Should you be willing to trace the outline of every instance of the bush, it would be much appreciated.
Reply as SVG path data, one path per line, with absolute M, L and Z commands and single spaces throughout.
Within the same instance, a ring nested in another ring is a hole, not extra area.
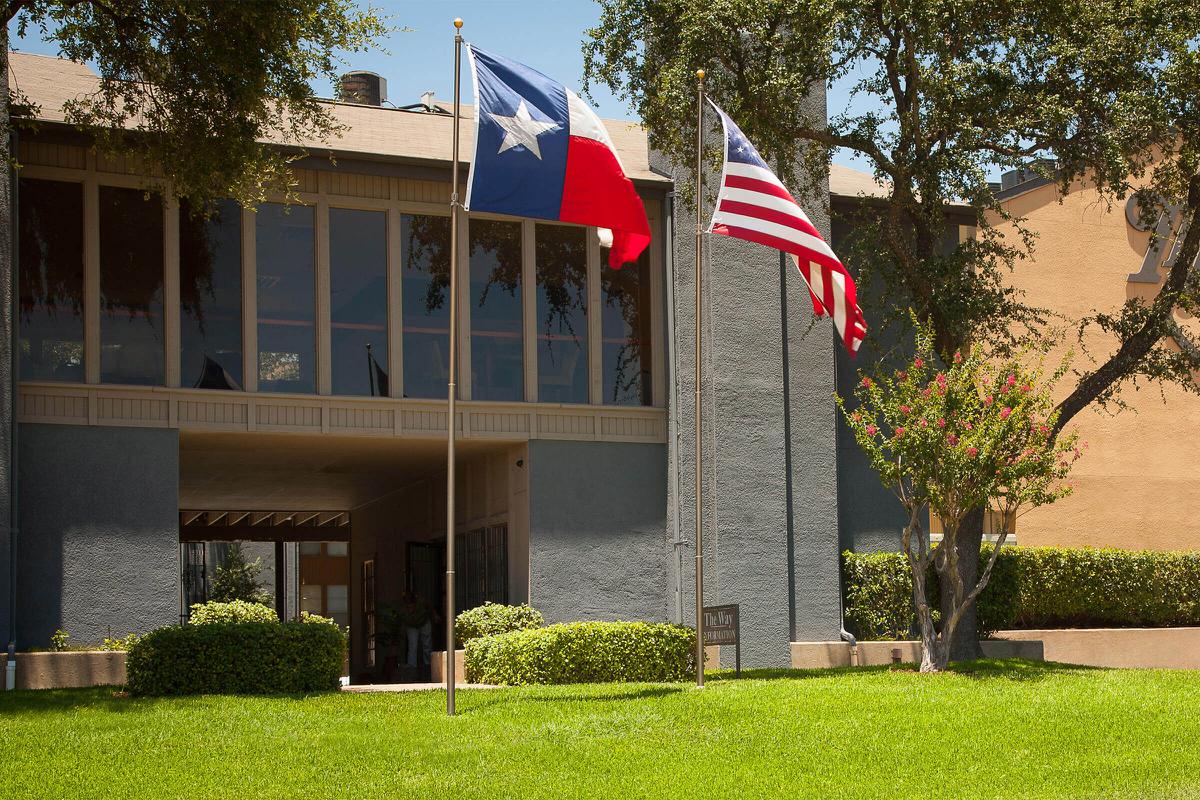
M 683 681 L 695 674 L 695 630 L 670 624 L 634 622 L 575 622 L 470 639 L 465 644 L 465 676 L 469 682 L 518 685 L 599 682 L 650 682 Z
M 1017 548 L 1020 576 L 1015 626 L 1023 628 L 1085 627 L 1155 627 L 1200 625 L 1200 552 L 1182 553 L 1083 548 L 1077 549 L 1041 547 L 1037 548 Z
M 98 648 L 103 651 L 129 651 L 141 638 L 137 633 L 130 633 L 126 636 L 121 638 L 105 637 Z
M 475 638 L 537 628 L 544 626 L 544 619 L 541 613 L 526 604 L 516 605 L 505 605 L 486 602 L 485 604 L 461 613 L 455 618 L 455 638 L 461 644 Z
M 849 630 L 862 640 L 898 640 L 912 638 L 915 628 L 911 571 L 905 556 L 899 552 L 857 553 L 846 551 L 843 555 L 846 624 Z M 1018 607 L 1019 565 L 1014 555 L 1017 548 L 1005 547 L 997 559 L 989 583 L 977 601 L 977 635 L 985 638 L 997 631 L 1012 627 L 1016 620 Z M 931 568 L 927 576 L 929 602 L 937 620 L 939 616 L 940 588 L 937 576 Z M 983 569 L 991 555 L 992 545 L 985 544 L 981 548 L 979 570 Z
M 979 632 L 982 637 L 1006 628 L 1155 627 L 1200 625 L 1200 554 L 1087 548 L 1021 547 L 1005 547 L 997 560 L 988 586 L 979 598 Z M 902 553 L 844 553 L 847 627 L 863 640 L 908 638 L 913 620 L 910 572 Z M 938 602 L 938 585 L 931 573 L 930 603 Z M 981 567 L 990 553 L 990 545 L 983 545 Z
M 127 659 L 128 691 L 134 695 L 235 694 L 279 694 L 334 690 L 338 688 L 346 651 L 346 636 L 336 625 L 310 622 L 232 622 L 164 627 L 151 632 L 131 646 Z
M 237 600 L 229 602 L 218 602 L 214 601 L 191 605 L 189 623 L 193 625 L 222 624 L 245 622 L 278 623 L 279 619 L 275 610 L 261 603 Z

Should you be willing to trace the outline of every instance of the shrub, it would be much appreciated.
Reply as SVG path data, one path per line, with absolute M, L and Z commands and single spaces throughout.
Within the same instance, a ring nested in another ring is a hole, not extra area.
M 128 691 L 135 695 L 230 694 L 269 694 L 298 693 L 338 689 L 347 643 L 344 633 L 333 624 L 316 624 L 312 621 L 288 622 L 238 622 L 164 627 L 152 631 L 131 647 L 127 660 Z
M 229 547 L 223 562 L 215 568 L 209 595 L 213 600 L 221 602 L 244 601 L 262 604 L 270 603 L 271 596 L 258 581 L 258 577 L 262 570 L 262 558 L 257 558 L 248 562 L 241 542 L 234 542 Z
M 191 605 L 189 623 L 193 625 L 220 624 L 247 622 L 278 623 L 279 619 L 275 610 L 260 603 L 237 600 L 229 602 L 218 602 L 214 601 Z
M 137 634 L 131 633 L 122 638 L 105 637 L 98 648 L 103 651 L 128 651 L 142 638 Z
M 470 639 L 465 644 L 465 667 L 467 680 L 473 682 L 516 685 L 597 682 L 649 682 L 682 681 L 695 674 L 695 630 L 670 624 L 634 622 L 575 622 Z
M 54 652 L 62 652 L 71 649 L 70 640 L 70 635 L 65 629 L 57 629 L 51 636 L 50 650 Z
M 978 601 L 979 632 L 982 637 L 1006 628 L 1151 627 L 1200 625 L 1200 554 L 1087 548 L 1023 547 L 1009 546 L 1000 551 L 990 582 Z M 853 553 L 844 553 L 847 626 L 863 640 L 905 638 L 911 634 L 912 619 L 911 579 L 902 553 Z M 937 584 L 932 580 L 931 603 L 938 603 Z M 990 553 L 990 545 L 984 545 L 981 560 Z
M 892 640 L 907 639 L 912 636 L 915 624 L 911 570 L 904 555 L 898 552 L 858 553 L 847 551 L 843 555 L 846 624 L 850 631 L 863 640 Z M 977 601 L 977 634 L 985 638 L 997 631 L 1012 627 L 1016 620 L 1018 607 L 1019 564 L 1015 554 L 1019 548 L 1005 546 L 998 557 L 988 584 Z M 931 568 L 928 574 L 929 601 L 936 618 L 940 600 L 938 577 Z M 992 545 L 983 544 L 980 555 L 980 570 L 991 555 Z
M 1082 627 L 1148 627 L 1200 625 L 1200 552 L 1181 553 L 1084 548 L 1078 549 L 1039 547 L 1018 549 L 1020 580 L 1015 626 L 1025 628 Z
M 455 637 L 460 644 L 479 637 L 530 629 L 539 628 L 544 625 L 544 619 L 541 613 L 526 604 L 516 605 L 504 605 L 487 602 L 483 605 L 462 612 L 455 618 Z

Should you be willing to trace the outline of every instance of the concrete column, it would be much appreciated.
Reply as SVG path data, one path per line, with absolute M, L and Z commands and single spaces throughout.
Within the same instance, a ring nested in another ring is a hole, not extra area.
M 6 648 L 10 640 L 11 586 L 11 513 L 13 464 L 12 459 L 12 446 L 16 423 L 12 415 L 17 367 L 12 346 L 16 322 L 13 317 L 17 265 L 13 263 L 11 240 L 13 213 L 9 144 L 7 137 L 0 137 L 0 252 L 0 649 Z M 0 77 L 0 117 L 8 119 L 7 34 L 2 37 L 4 68 Z
M 705 488 L 705 605 L 740 604 L 743 666 L 787 666 L 790 640 L 836 640 L 839 629 L 838 539 L 834 336 L 828 319 L 810 329 L 812 311 L 802 279 L 790 265 L 781 271 L 779 252 L 757 244 L 705 234 L 706 302 L 701 324 L 705 338 L 703 373 Z M 677 407 L 671 409 L 682 434 L 669 453 L 679 470 L 680 537 L 687 541 L 682 573 L 686 624 L 694 624 L 694 444 L 694 384 L 695 288 L 694 209 L 678 195 L 674 218 Z M 828 235 L 827 190 L 818 197 L 796 196 L 818 229 Z M 678 189 L 692 181 L 691 173 L 652 153 L 652 164 L 674 174 Z M 805 102 L 804 112 L 823 118 L 825 97 L 819 86 Z M 720 174 L 706 175 L 705 222 L 710 215 Z M 709 143 L 720 146 L 720 128 L 706 132 Z

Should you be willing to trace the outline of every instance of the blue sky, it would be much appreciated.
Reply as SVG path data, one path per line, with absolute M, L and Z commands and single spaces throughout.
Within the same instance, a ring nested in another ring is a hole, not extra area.
M 583 67 L 582 44 L 585 30 L 596 23 L 600 14 L 595 0 L 384 0 L 373 4 L 391 17 L 392 25 L 408 27 L 411 31 L 393 33 L 384 44 L 387 53 L 377 51 L 347 55 L 350 67 L 374 71 L 387 78 L 389 101 L 398 106 L 418 102 L 423 91 L 433 90 L 439 98 L 450 99 L 453 87 L 453 17 L 463 17 L 465 39 L 532 66 L 574 88 L 581 87 Z M 593 87 L 593 101 L 602 117 L 618 119 L 636 119 L 636 113 L 602 87 Z M 57 56 L 55 49 L 35 36 L 11 41 L 15 49 Z M 844 107 L 847 97 L 845 87 L 837 86 L 830 91 L 829 104 L 832 112 Z M 471 98 L 469 74 L 464 64 L 463 93 L 468 102 Z M 844 154 L 837 154 L 835 162 L 864 168 Z M 325 97 L 333 94 L 330 85 L 317 85 L 316 90 Z

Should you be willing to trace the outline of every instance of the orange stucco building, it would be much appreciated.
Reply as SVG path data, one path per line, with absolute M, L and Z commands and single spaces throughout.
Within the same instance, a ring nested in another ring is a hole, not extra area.
M 1133 549 L 1200 550 L 1200 397 L 1176 385 L 1160 386 L 1142 381 L 1124 386 L 1119 397 L 1128 406 L 1116 414 L 1094 406 L 1082 411 L 1069 424 L 1090 447 L 1074 469 L 1075 494 L 1055 504 L 1028 513 L 1017 522 L 1018 542 L 1023 545 L 1109 546 Z M 1050 356 L 1054 363 L 1072 348 L 1074 369 L 1085 371 L 1102 362 L 1115 349 L 1115 340 L 1094 327 L 1088 329 L 1081 343 L 1076 333 L 1079 320 L 1097 311 L 1114 311 L 1131 297 L 1153 298 L 1166 274 L 1172 241 L 1151 250 L 1151 233 L 1137 228 L 1137 213 L 1127 214 L 1124 202 L 1106 203 L 1094 188 L 1078 184 L 1064 196 L 1055 185 L 1034 180 L 1006 189 L 1004 207 L 1038 235 L 1032 259 L 1019 263 L 1011 279 L 1029 303 L 1050 309 L 1062 317 L 1062 344 Z M 1181 327 L 1200 342 L 1200 324 L 1180 317 Z M 1075 384 L 1069 374 L 1059 387 L 1063 395 Z

